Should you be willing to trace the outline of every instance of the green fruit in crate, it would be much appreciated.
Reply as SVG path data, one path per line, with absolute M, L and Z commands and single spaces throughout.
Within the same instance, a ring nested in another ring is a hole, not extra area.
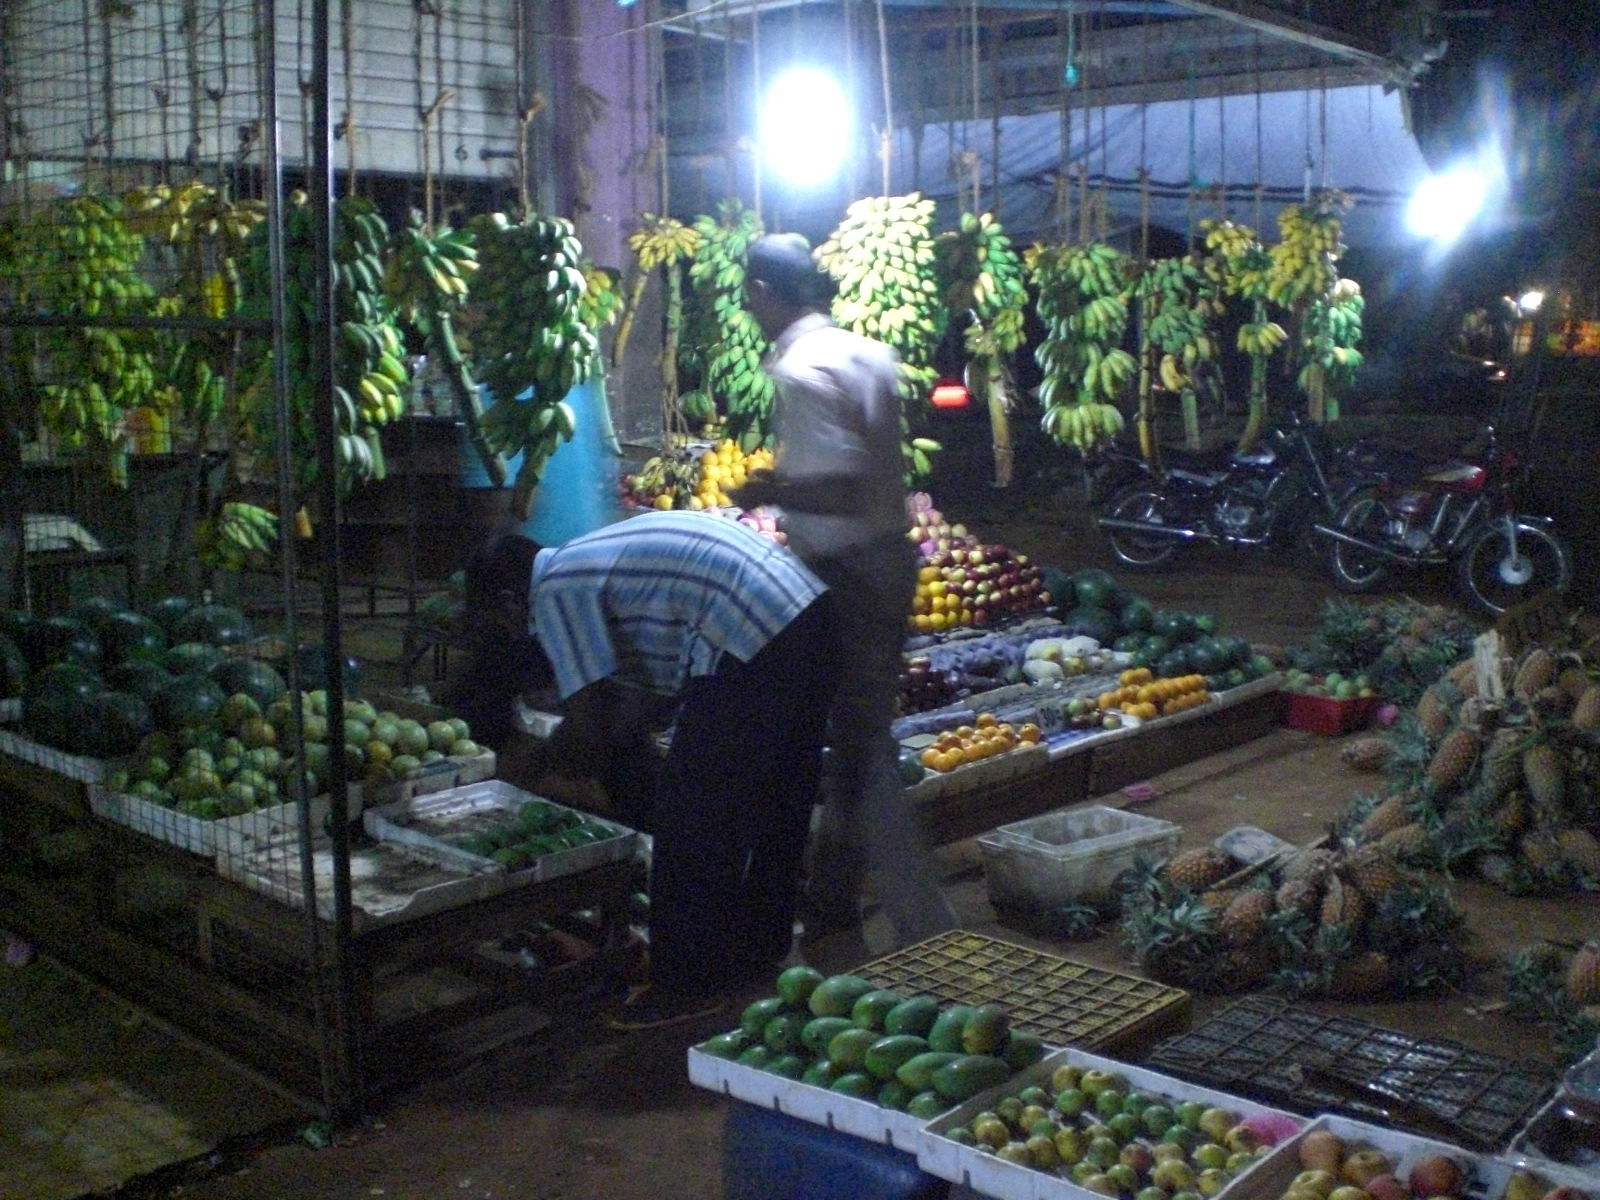
M 849 1016 L 856 1001 L 874 989 L 871 983 L 855 975 L 841 974 L 826 978 L 811 991 L 807 1003 L 813 1014 L 817 1016 Z
M 749 1038 L 743 1031 L 732 1031 L 714 1036 L 700 1045 L 699 1049 L 715 1057 L 730 1060 L 735 1059 L 750 1046 Z
M 218 713 L 218 719 L 224 728 L 237 732 L 246 721 L 264 718 L 262 707 L 251 695 L 239 692 L 229 696 Z
M 869 1075 L 855 1070 L 839 1076 L 830 1086 L 830 1091 L 861 1099 L 874 1099 L 880 1085 Z
M 421 765 L 420 759 L 410 755 L 401 754 L 393 757 L 388 765 L 394 776 L 398 778 L 403 778 L 419 769 Z
M 915 1093 L 907 1103 L 905 1111 L 912 1116 L 924 1120 L 932 1120 L 949 1108 L 949 1102 L 929 1088 Z
M 933 1088 L 941 1095 L 956 1101 L 965 1100 L 988 1088 L 997 1086 L 1011 1076 L 1011 1070 L 1003 1060 L 986 1055 L 966 1054 L 936 1069 L 932 1078 Z
M 771 1051 L 764 1045 L 756 1044 L 750 1046 L 739 1054 L 736 1061 L 743 1065 L 758 1068 L 765 1068 L 773 1056 Z
M 803 1014 L 790 1012 L 771 1017 L 763 1028 L 762 1037 L 763 1043 L 775 1052 L 784 1053 L 792 1052 L 802 1046 L 801 1036 L 807 1022 Z
M 193 673 L 177 676 L 158 691 L 153 707 L 158 724 L 163 728 L 174 730 L 188 728 L 197 730 L 215 720 L 227 698 L 219 686 L 204 675 Z
M 85 751 L 96 757 L 120 758 L 133 753 L 144 739 L 154 728 L 154 720 L 148 705 L 140 697 L 110 690 L 87 699 L 82 709 L 83 728 L 86 735 Z
M 781 972 L 777 978 L 775 987 L 779 996 L 783 1001 L 793 1005 L 806 1005 L 812 993 L 824 980 L 824 976 L 814 968 L 806 965 L 796 965 Z M 833 1014 L 841 1016 L 846 1014 Z
M 885 1034 L 911 1034 L 921 1037 L 927 1037 L 939 1015 L 938 1002 L 930 997 L 923 996 L 906 999 L 889 1010 L 884 1016 L 883 1027 Z
M 346 699 L 344 706 L 344 714 L 347 719 L 354 719 L 366 724 L 369 728 L 378 721 L 380 714 L 370 701 L 359 699 Z
M 221 805 L 227 815 L 240 815 L 252 811 L 257 804 L 257 794 L 254 788 L 236 780 L 225 785 L 221 797 Z
M 1020 1071 L 1042 1060 L 1045 1052 L 1044 1042 L 1037 1036 L 1027 1032 L 1012 1030 L 1002 1052 L 1001 1056 L 1014 1071 Z M 1043 1098 L 1039 1103 L 1048 1103 L 1048 1096 L 1040 1089 L 1032 1089 L 1039 1091 Z
M 937 1051 L 927 1051 L 909 1059 L 896 1070 L 896 1077 L 903 1083 L 917 1091 L 932 1090 L 934 1073 L 939 1069 L 950 1064 L 962 1056 L 959 1052 Z
M 450 757 L 468 758 L 477 756 L 483 753 L 482 748 L 473 740 L 462 738 L 452 743 L 448 752 Z
M 395 747 L 399 739 L 399 721 L 391 714 L 381 714 L 371 725 L 371 739 L 381 742 L 390 747 Z
M 841 1068 L 825 1059 L 818 1059 L 810 1064 L 801 1075 L 801 1082 L 818 1087 L 829 1088 L 844 1072 Z
M 981 1055 L 992 1054 L 998 1051 L 1005 1045 L 1009 1032 L 1009 1016 L 1004 1008 L 995 1004 L 985 1004 L 976 1007 L 969 1016 L 962 1029 L 962 1048 L 967 1054 Z
M 826 1056 L 829 1045 L 833 1038 L 844 1032 L 858 1027 L 849 1018 L 833 1017 L 817 1017 L 808 1021 L 802 1031 L 801 1044 L 815 1056 Z
M 965 1025 L 974 1010 L 973 1006 L 954 1005 L 939 1014 L 927 1034 L 930 1048 L 936 1051 L 963 1052 L 962 1036 Z
M 246 749 L 256 749 L 276 746 L 277 740 L 277 732 L 269 722 L 261 717 L 251 717 L 242 722 L 238 729 L 238 738 Z
M 250 624 L 242 612 L 230 606 L 218 604 L 206 604 L 190 609 L 175 621 L 172 635 L 175 640 L 183 642 L 203 642 L 218 646 L 235 644 L 247 640 L 251 635 Z
M 888 1012 L 902 1002 L 903 998 L 896 992 L 886 989 L 874 989 L 859 997 L 853 1004 L 849 1015 L 858 1026 L 880 1032 L 884 1032 L 884 1022 Z
M 399 722 L 397 737 L 394 744 L 401 753 L 414 757 L 420 756 L 430 748 L 430 738 L 424 726 L 415 720 L 404 719 Z
M 881 1080 L 898 1079 L 898 1069 L 916 1056 L 929 1052 L 926 1041 L 915 1035 L 903 1034 L 880 1037 L 869 1046 L 862 1062 L 867 1072 Z
M 740 1030 L 752 1038 L 760 1038 L 768 1022 L 790 1007 L 781 997 L 767 997 L 752 1002 L 743 1009 L 740 1020 Z M 481 838 L 488 835 L 474 835 Z
M 878 1035 L 869 1030 L 856 1027 L 841 1032 L 828 1042 L 826 1058 L 848 1071 L 863 1071 L 867 1052 L 878 1039 Z
M 246 658 L 227 658 L 213 665 L 207 672 L 226 692 L 246 694 L 264 709 L 286 694 L 286 685 L 280 674 L 268 664 Z
M 464 719 L 457 717 L 447 718 L 454 734 L 452 741 L 470 740 L 471 733 L 469 725 Z
M 465 732 L 458 734 L 453 723 L 446 720 L 436 720 L 429 723 L 426 727 L 429 749 L 441 754 L 445 753 L 454 742 L 466 738 Z
M 802 1076 L 807 1065 L 805 1060 L 792 1052 L 775 1053 L 764 1068 L 768 1071 L 785 1078 L 799 1080 Z

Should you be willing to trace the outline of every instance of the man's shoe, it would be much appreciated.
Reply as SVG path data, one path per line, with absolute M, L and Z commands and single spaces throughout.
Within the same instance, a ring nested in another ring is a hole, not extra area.
M 698 994 L 665 989 L 652 983 L 632 990 L 615 1011 L 607 1015 L 606 1023 L 610 1028 L 623 1031 L 637 1031 L 666 1028 L 714 1016 L 727 1006 L 727 996 L 719 994 Z

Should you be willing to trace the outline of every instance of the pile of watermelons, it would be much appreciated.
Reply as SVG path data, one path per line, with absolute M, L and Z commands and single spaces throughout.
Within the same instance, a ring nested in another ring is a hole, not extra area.
M 132 753 L 146 736 L 158 730 L 174 733 L 209 722 L 233 695 L 245 694 L 264 707 L 285 693 L 285 681 L 270 664 L 226 653 L 223 648 L 249 640 L 253 632 L 244 614 L 234 607 L 170 596 L 143 612 L 124 609 L 105 598 L 87 599 L 62 616 L 39 618 L 14 610 L 0 612 L 0 698 L 21 697 L 23 731 L 31 738 L 73 754 L 109 759 Z
M 1205 675 L 1208 688 L 1214 692 L 1234 687 L 1274 670 L 1272 662 L 1254 653 L 1244 637 L 1219 634 L 1213 614 L 1156 609 L 1147 599 L 1124 590 L 1107 570 L 1086 569 L 1070 574 L 1047 568 L 1045 584 L 1063 610 L 1060 620 L 1068 632 L 1094 638 L 1100 645 L 1132 655 L 1130 666 L 1147 667 L 1158 677 L 1168 678 L 1192 674 Z

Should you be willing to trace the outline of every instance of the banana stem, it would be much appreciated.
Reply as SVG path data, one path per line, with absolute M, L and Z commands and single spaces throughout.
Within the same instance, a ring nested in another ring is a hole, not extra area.
M 640 271 L 635 278 L 612 348 L 612 364 L 614 368 L 621 363 L 625 348 L 630 338 L 636 315 L 649 279 L 649 272 Z
M 503 487 L 508 479 L 505 460 L 490 447 L 482 429 L 482 413 L 473 379 L 455 338 L 452 322 L 447 312 L 438 311 L 433 314 L 428 339 L 446 365 L 445 375 L 455 400 L 456 411 L 462 422 L 467 439 L 484 466 L 487 475 L 495 488 Z
M 660 363 L 663 379 L 662 399 L 664 418 L 664 432 L 670 437 L 687 433 L 687 427 L 678 403 L 678 353 L 682 322 L 681 273 L 677 258 L 673 255 L 666 264 L 665 327 Z
M 1009 420 L 1009 386 L 1003 366 L 996 355 L 985 355 L 983 359 L 988 411 L 991 425 L 996 487 L 1009 487 L 1013 480 L 1014 455 Z
M 1149 281 L 1150 264 L 1146 261 L 1145 268 L 1147 275 L 1140 285 L 1138 412 L 1140 417 L 1141 439 L 1144 431 L 1151 423 L 1153 417 L 1152 358 L 1157 351 L 1151 342 L 1149 331 L 1154 319 L 1156 306 L 1154 290 Z
M 1260 435 L 1266 417 L 1267 395 L 1266 387 L 1268 360 L 1266 354 L 1250 354 L 1251 370 L 1247 420 L 1237 446 L 1239 452 L 1246 452 L 1252 448 Z M 1265 304 L 1259 299 L 1253 302 L 1252 321 L 1258 325 L 1265 324 L 1267 317 Z
M 1181 405 L 1186 447 L 1192 450 L 1200 449 L 1201 441 L 1198 400 L 1196 390 L 1192 387 L 1184 387 L 1181 393 Z

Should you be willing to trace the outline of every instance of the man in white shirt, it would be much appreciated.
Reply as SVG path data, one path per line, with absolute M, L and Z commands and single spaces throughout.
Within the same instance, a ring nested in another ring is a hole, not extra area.
M 859 893 L 866 868 L 875 871 L 877 894 L 902 946 L 956 926 L 955 913 L 941 892 L 930 854 L 901 788 L 897 745 L 889 730 L 897 712 L 903 638 L 915 585 L 916 557 L 907 539 L 897 360 L 891 348 L 835 326 L 826 311 L 829 283 L 816 267 L 805 241 L 796 235 L 768 235 L 750 246 L 746 281 L 750 310 L 774 344 L 765 366 L 774 381 L 775 468 L 770 474 L 758 474 L 733 496 L 747 509 L 768 503 L 782 508 L 790 546 L 835 595 L 834 628 L 841 679 L 830 714 L 826 803 L 805 908 L 809 935 L 860 925 Z

